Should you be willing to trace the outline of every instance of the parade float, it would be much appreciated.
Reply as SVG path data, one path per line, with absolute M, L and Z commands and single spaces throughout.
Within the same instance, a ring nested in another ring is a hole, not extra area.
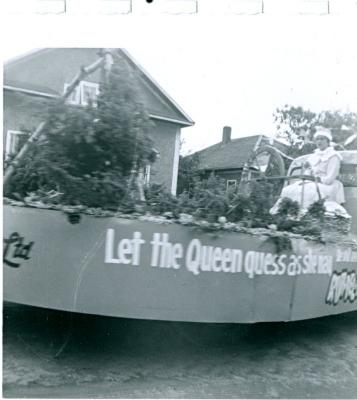
M 357 180 L 357 151 L 341 151 L 342 159 L 341 180 L 344 185 L 348 217 L 335 215 L 306 218 L 299 221 L 289 219 L 296 229 L 287 229 L 285 216 L 285 225 L 272 220 L 267 223 L 255 224 L 229 218 L 239 207 L 240 193 L 235 197 L 226 215 L 219 215 L 220 210 L 211 218 L 205 218 L 201 215 L 162 209 L 156 214 L 141 206 L 133 212 L 97 209 L 79 205 L 63 205 L 30 196 L 21 200 L 5 199 L 4 210 L 3 285 L 4 301 L 65 311 L 119 317 L 179 321 L 230 323 L 250 323 L 266 321 L 289 321 L 307 319 L 356 310 L 357 290 Z M 294 179 L 311 179 L 302 174 L 303 157 L 293 160 L 287 173 L 269 177 L 269 163 L 273 162 L 273 150 L 264 155 L 259 149 L 245 170 L 249 176 L 242 183 L 274 181 L 281 185 Z M 5 185 L 14 172 L 9 168 L 5 175 Z M 43 129 L 43 123 L 35 133 L 38 137 Z M 206 210 L 215 207 L 214 202 L 206 205 Z M 259 166 L 255 161 L 259 158 L 264 161 Z M 242 194 L 247 189 L 242 185 Z
M 343 152 L 346 175 L 346 208 L 351 216 L 350 233 L 339 233 L 332 227 L 324 240 L 269 228 L 250 228 L 222 220 L 217 222 L 197 221 L 182 213 L 177 221 L 171 218 L 146 215 L 114 215 L 110 213 L 92 217 L 90 208 L 81 212 L 81 223 L 74 224 L 64 217 L 63 208 L 14 203 L 4 207 L 4 300 L 17 303 L 68 311 L 120 317 L 183 321 L 212 322 L 246 322 L 299 320 L 356 310 L 357 288 L 357 248 L 354 241 L 357 235 L 356 182 L 357 152 Z M 284 238 L 289 246 L 280 246 Z

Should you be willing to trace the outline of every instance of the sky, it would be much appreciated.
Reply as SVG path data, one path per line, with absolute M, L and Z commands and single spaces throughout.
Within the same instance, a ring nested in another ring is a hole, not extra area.
M 1 50 L 4 61 L 34 48 L 45 47 L 125 47 L 132 55 L 187 113 L 195 122 L 194 127 L 182 129 L 183 153 L 193 152 L 220 141 L 224 125 L 232 126 L 232 138 L 261 134 L 272 135 L 276 132 L 273 117 L 274 110 L 286 104 L 303 107 L 315 111 L 330 110 L 357 111 L 357 48 L 355 44 L 357 28 L 352 19 L 327 17 L 282 17 L 278 19 L 265 17 L 186 18 L 179 16 L 156 20 L 127 18 L 119 25 L 116 20 L 84 19 L 79 26 L 75 20 L 68 20 L 65 29 L 62 21 L 39 20 L 42 27 L 25 19 L 22 24 L 32 26 L 27 35 L 18 37 L 14 36 Z M 93 23 L 103 27 L 100 32 L 90 29 Z

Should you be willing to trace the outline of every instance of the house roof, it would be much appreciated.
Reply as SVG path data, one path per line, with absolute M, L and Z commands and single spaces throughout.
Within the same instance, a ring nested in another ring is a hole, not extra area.
M 89 53 L 82 57 L 81 62 L 88 62 L 93 56 L 97 57 L 97 54 L 100 49 L 54 49 L 42 49 L 27 53 L 23 56 L 17 57 L 5 63 L 4 70 L 4 89 L 9 90 L 17 91 L 39 96 L 50 97 L 60 96 L 63 91 L 63 84 L 59 85 L 54 82 L 59 76 L 63 77 L 66 74 L 71 76 L 70 81 L 81 66 L 78 62 L 74 72 L 73 67 L 73 53 L 78 51 Z M 195 123 L 183 110 L 161 87 L 133 58 L 125 49 L 114 49 L 119 56 L 124 58 L 128 63 L 137 72 L 139 86 L 143 94 L 144 102 L 147 108 L 151 118 L 175 123 L 185 126 L 190 126 Z M 51 79 L 49 78 L 45 81 L 43 72 L 51 73 Z M 61 60 L 65 60 L 66 64 L 72 63 L 71 67 L 67 66 L 59 65 Z M 57 59 L 52 64 L 50 69 L 48 65 L 57 54 Z M 25 70 L 31 65 L 34 73 Z M 62 58 L 59 57 L 59 52 L 62 52 Z M 38 70 L 43 66 L 43 71 Z M 38 62 L 42 59 L 43 63 Z M 58 69 L 57 74 L 54 72 Z
M 194 154 L 199 156 L 199 164 L 198 168 L 202 170 L 215 170 L 232 169 L 243 168 L 249 157 L 254 150 L 257 144 L 259 139 L 263 135 L 255 135 L 252 136 L 234 139 L 231 140 L 227 143 L 220 142 L 207 148 L 195 153 Z
M 22 61 L 23 60 L 28 60 L 34 56 L 36 56 L 40 53 L 44 53 L 53 50 L 49 48 L 43 48 L 41 49 L 34 49 L 26 52 L 20 55 L 13 57 L 8 60 L 7 59 L 4 63 L 4 66 L 7 67 Z
M 188 121 L 191 126 L 194 122 L 188 115 L 158 83 L 138 62 L 134 59 L 126 49 L 121 48 L 119 50 L 124 57 L 141 73 L 142 77 L 160 92 L 160 93 L 172 107 Z

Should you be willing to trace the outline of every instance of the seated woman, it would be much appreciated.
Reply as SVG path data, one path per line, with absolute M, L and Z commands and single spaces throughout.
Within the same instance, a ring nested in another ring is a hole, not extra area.
M 338 210 L 343 212 L 344 209 L 340 205 L 345 202 L 343 186 L 341 182 L 337 180 L 340 170 L 340 166 L 342 158 L 340 154 L 333 149 L 330 145 L 332 138 L 330 130 L 322 127 L 318 127 L 314 136 L 314 140 L 318 148 L 312 154 L 308 156 L 307 160 L 303 166 L 302 175 L 310 175 L 316 178 L 314 181 L 304 180 L 297 181 L 283 188 L 280 198 L 270 211 L 274 215 L 278 210 L 281 199 L 286 197 L 298 202 L 301 205 L 302 211 L 306 211 L 309 206 L 321 198 L 326 200 L 325 206 L 327 203 L 329 211 L 333 211 Z

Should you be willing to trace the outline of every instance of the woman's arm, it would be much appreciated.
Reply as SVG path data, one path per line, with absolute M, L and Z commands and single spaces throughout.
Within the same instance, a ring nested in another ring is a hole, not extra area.
M 335 181 L 339 174 L 340 170 L 340 164 L 341 164 L 340 160 L 338 156 L 334 155 L 329 159 L 327 167 L 326 175 L 321 177 L 321 183 L 329 185 L 331 184 Z

